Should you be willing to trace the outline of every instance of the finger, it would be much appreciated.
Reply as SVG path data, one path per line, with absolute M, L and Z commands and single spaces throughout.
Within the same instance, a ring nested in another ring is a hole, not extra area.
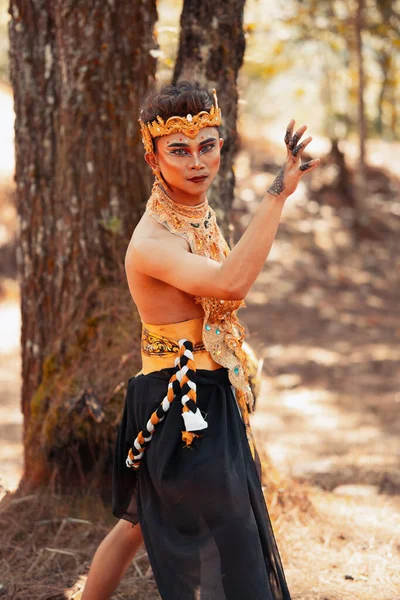
M 295 122 L 292 118 L 287 127 L 284 139 L 286 146 L 288 147 L 292 135 Z
M 291 151 L 297 144 L 297 143 L 306 129 L 308 128 L 306 127 L 308 126 L 304 125 L 302 127 L 297 130 L 295 134 L 291 139 L 288 146 Z
M 320 163 L 320 159 L 318 158 L 310 161 L 308 161 L 300 165 L 299 169 L 302 171 L 307 171 L 312 169 L 316 167 Z
M 300 144 L 295 147 L 292 152 L 292 154 L 294 157 L 301 156 L 302 153 L 305 147 L 309 144 L 312 139 L 312 136 L 310 136 Z

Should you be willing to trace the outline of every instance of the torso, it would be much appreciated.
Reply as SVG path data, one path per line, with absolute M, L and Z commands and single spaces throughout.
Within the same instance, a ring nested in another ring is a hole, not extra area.
M 129 289 L 133 300 L 137 308 L 140 317 L 143 322 L 157 325 L 175 323 L 199 317 L 205 315 L 202 306 L 194 303 L 194 297 L 164 282 L 143 274 L 133 267 L 127 275 Z M 145 212 L 140 220 L 133 233 L 127 251 L 129 253 L 134 243 L 141 238 L 150 236 L 164 239 L 168 243 L 174 236 L 174 243 L 179 243 L 185 250 L 190 251 L 189 243 L 182 237 L 174 235 L 152 217 Z

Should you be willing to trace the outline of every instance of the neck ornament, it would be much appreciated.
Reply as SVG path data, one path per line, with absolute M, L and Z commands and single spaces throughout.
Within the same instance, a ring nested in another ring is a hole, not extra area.
M 189 221 L 194 220 L 201 220 L 206 218 L 209 207 L 207 198 L 201 203 L 197 205 L 191 206 L 176 202 L 169 197 L 156 181 L 155 187 L 160 189 L 156 190 L 158 206 L 166 211 L 170 211 L 172 213 L 176 213 L 181 218 Z

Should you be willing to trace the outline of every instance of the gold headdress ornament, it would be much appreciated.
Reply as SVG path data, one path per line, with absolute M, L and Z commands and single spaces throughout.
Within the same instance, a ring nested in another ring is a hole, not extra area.
M 173 133 L 182 133 L 192 139 L 196 137 L 200 129 L 210 126 L 219 126 L 221 123 L 221 110 L 218 106 L 218 101 L 216 91 L 217 90 L 213 89 L 213 94 L 215 105 L 211 107 L 210 111 L 202 111 L 195 115 L 187 114 L 186 117 L 174 116 L 168 118 L 166 122 L 158 115 L 154 121 L 145 123 L 139 117 L 142 133 L 142 139 L 146 152 L 154 152 L 152 139 L 158 137 L 164 136 Z

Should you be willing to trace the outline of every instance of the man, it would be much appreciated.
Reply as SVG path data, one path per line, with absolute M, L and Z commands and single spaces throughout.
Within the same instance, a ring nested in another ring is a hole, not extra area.
M 287 159 L 236 246 L 230 251 L 218 227 L 213 209 L 209 206 L 206 194 L 218 171 L 223 140 L 220 136 L 221 114 L 216 97 L 196 83 L 181 82 L 175 86 L 167 86 L 145 100 L 140 119 L 147 160 L 156 177 L 145 212 L 134 231 L 127 250 L 125 262 L 128 285 L 142 321 L 142 370 L 129 380 L 123 418 L 119 429 L 114 462 L 113 513 L 121 519 L 95 552 L 82 600 L 98 600 L 109 598 L 144 539 L 159 593 L 164 600 L 242 600 L 247 596 L 255 600 L 291 600 L 261 487 L 261 469 L 248 418 L 253 405 L 243 348 L 244 330 L 236 313 L 261 270 L 275 238 L 285 200 L 295 190 L 302 174 L 318 166 L 319 158 L 301 165 L 301 154 L 312 138 L 298 143 L 305 130 L 305 124 L 293 134 L 294 120 L 290 121 L 285 136 Z

